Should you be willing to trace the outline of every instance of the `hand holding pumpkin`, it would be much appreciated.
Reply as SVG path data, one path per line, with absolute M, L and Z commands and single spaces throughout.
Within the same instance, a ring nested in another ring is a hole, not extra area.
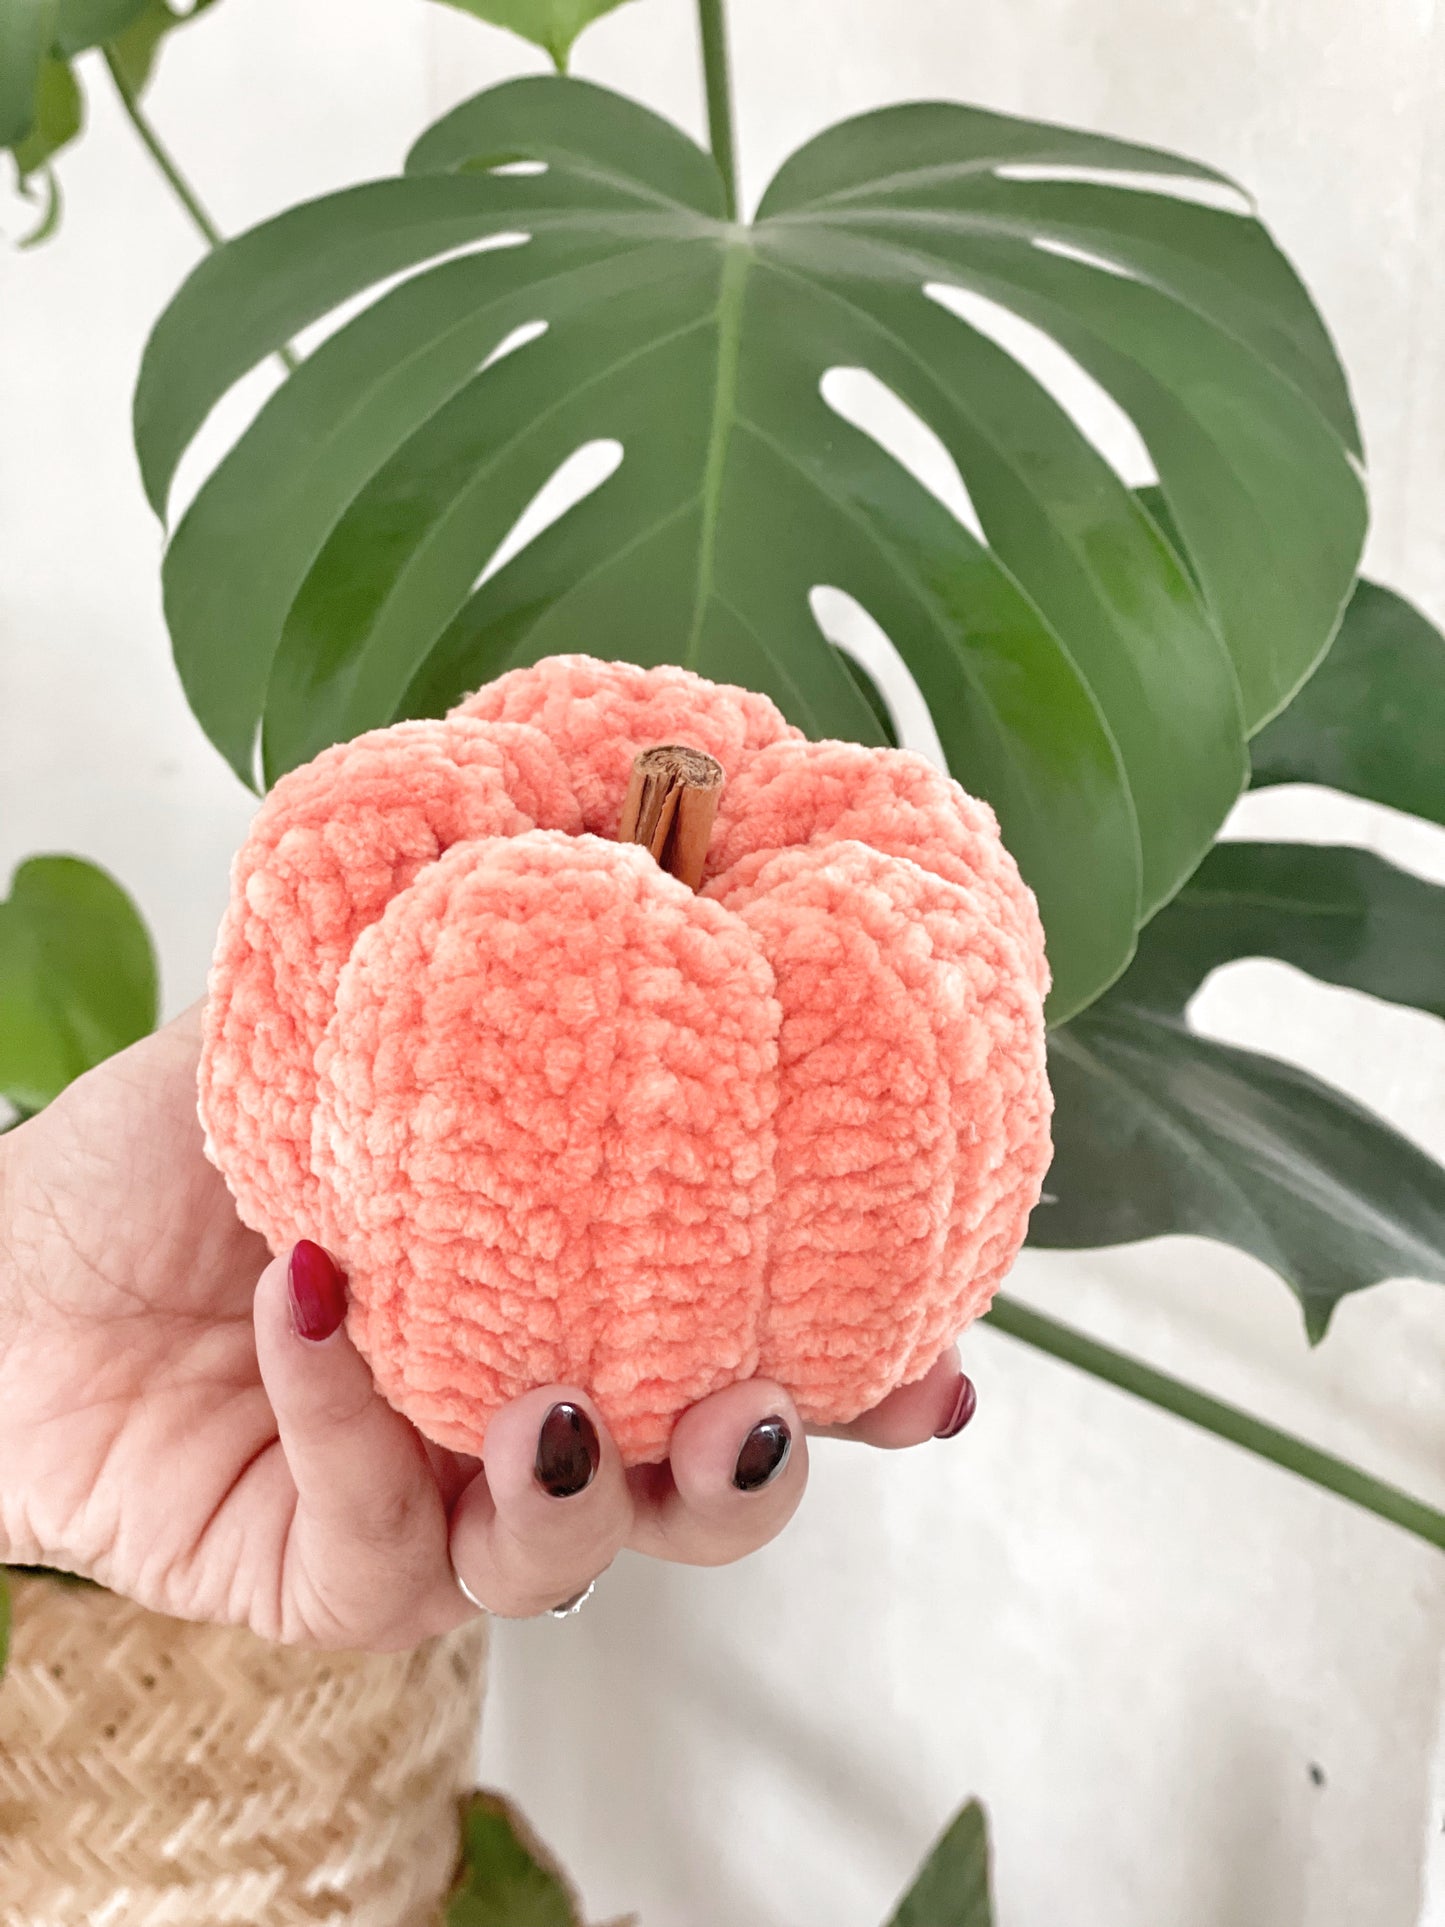
M 767 1542 L 793 1513 L 807 1477 L 804 1425 L 896 1446 L 960 1429 L 973 1397 L 950 1344 L 1013 1260 L 1048 1157 L 1039 923 L 989 812 L 918 756 L 802 739 L 765 699 L 688 675 L 563 657 L 500 678 L 443 723 L 402 724 L 328 752 L 272 791 L 238 860 L 201 1037 L 195 1013 L 94 1070 L 1 1144 L 0 1557 L 64 1563 L 153 1606 L 186 1616 L 239 1620 L 274 1638 L 353 1646 L 406 1645 L 472 1611 L 455 1582 L 501 1613 L 542 1611 L 582 1589 L 624 1546 L 688 1563 L 723 1564 Z M 658 742 L 681 743 L 724 783 L 715 825 L 639 787 L 618 841 L 633 764 Z M 687 844 L 682 880 L 658 865 L 670 839 Z

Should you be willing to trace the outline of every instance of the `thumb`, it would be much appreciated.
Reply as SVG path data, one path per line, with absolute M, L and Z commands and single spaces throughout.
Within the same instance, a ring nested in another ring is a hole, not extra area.
M 263 1272 L 253 1300 L 257 1356 L 297 1498 L 281 1556 L 282 1624 L 307 1643 L 380 1649 L 409 1646 L 470 1616 L 450 1570 L 445 1509 L 423 1443 L 413 1427 L 382 1399 L 344 1327 L 347 1298 L 345 1278 L 327 1251 L 304 1240 Z

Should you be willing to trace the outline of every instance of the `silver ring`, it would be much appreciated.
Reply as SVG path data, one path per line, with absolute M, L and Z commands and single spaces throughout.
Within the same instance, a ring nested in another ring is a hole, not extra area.
M 593 1594 L 597 1583 L 595 1579 L 582 1591 L 556 1607 L 546 1609 L 546 1615 L 560 1619 L 575 1615 Z M 453 1569 L 458 1588 L 466 1599 L 479 1611 L 486 1612 L 490 1610 L 472 1591 L 460 1574 Z
M 593 1594 L 597 1583 L 595 1579 L 580 1592 L 570 1599 L 557 1606 L 547 1609 L 548 1615 L 559 1620 L 575 1615 Z

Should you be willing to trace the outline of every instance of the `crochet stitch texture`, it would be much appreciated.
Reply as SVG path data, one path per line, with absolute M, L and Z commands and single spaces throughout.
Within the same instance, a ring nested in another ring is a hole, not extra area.
M 1042 999 L 1048 982 L 1037 912 L 987 808 L 916 753 L 805 739 L 765 697 L 684 672 L 562 655 L 501 676 L 440 721 L 400 723 L 329 750 L 280 781 L 261 806 L 239 856 L 211 973 L 198 1096 L 207 1145 L 247 1221 L 279 1251 L 305 1235 L 335 1252 L 351 1283 L 350 1331 L 386 1397 L 437 1443 L 475 1453 L 498 1406 L 540 1383 L 580 1384 L 594 1396 L 628 1464 L 662 1459 L 677 1415 L 703 1395 L 753 1373 L 778 1379 L 810 1423 L 843 1423 L 913 1378 L 983 1309 L 1016 1256 L 1050 1156 Z M 686 742 L 720 761 L 726 778 L 699 893 L 666 874 L 641 847 L 614 841 L 633 756 L 657 742 Z

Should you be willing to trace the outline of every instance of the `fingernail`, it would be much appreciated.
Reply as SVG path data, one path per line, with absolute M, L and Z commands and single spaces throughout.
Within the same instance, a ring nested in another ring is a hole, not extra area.
M 292 1330 L 304 1340 L 315 1342 L 328 1338 L 340 1327 L 346 1315 L 347 1301 L 345 1277 L 328 1252 L 316 1242 L 301 1240 L 292 1250 L 288 1264 L 288 1290 Z
M 948 1418 L 934 1433 L 934 1437 L 940 1439 L 952 1438 L 964 1429 L 973 1417 L 977 1406 L 977 1393 L 973 1383 L 966 1375 L 960 1374 L 953 1403 Z
M 748 1434 L 738 1455 L 733 1476 L 733 1486 L 746 1493 L 761 1489 L 779 1474 L 786 1462 L 791 1449 L 791 1430 L 781 1416 L 772 1415 L 759 1422 Z
M 534 1470 L 537 1481 L 550 1496 L 563 1498 L 577 1495 L 590 1484 L 600 1466 L 601 1448 L 596 1429 L 587 1413 L 571 1402 L 559 1402 L 549 1409 L 540 1428 Z

